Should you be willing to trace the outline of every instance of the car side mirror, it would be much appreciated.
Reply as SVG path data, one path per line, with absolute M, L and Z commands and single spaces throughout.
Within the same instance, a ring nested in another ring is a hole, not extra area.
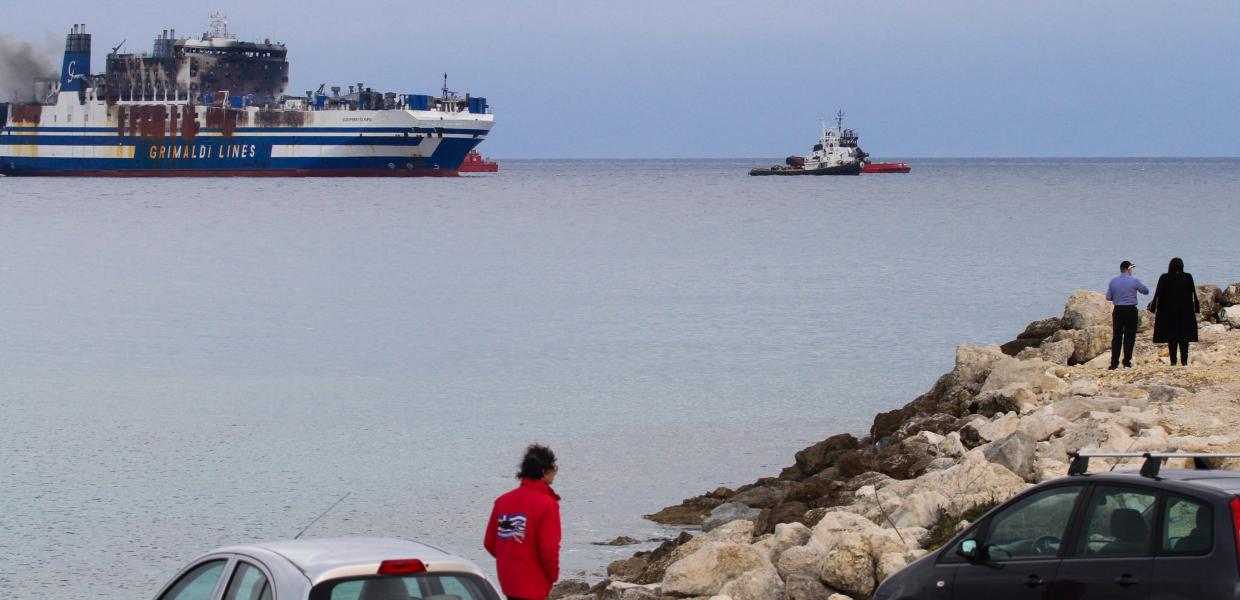
M 970 561 L 975 561 L 981 558 L 981 550 L 977 541 L 973 539 L 967 539 L 962 541 L 956 553 Z

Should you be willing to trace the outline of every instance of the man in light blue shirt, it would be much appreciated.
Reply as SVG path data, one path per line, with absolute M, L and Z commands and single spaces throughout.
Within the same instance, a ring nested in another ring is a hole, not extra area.
M 1121 262 L 1121 274 L 1110 280 L 1106 294 L 1106 299 L 1114 303 L 1113 316 L 1113 331 L 1111 361 L 1109 368 L 1113 370 L 1119 366 L 1121 347 L 1123 351 L 1123 366 L 1130 369 L 1138 322 L 1137 293 L 1149 295 L 1149 289 L 1138 279 L 1132 275 L 1135 265 L 1127 260 Z

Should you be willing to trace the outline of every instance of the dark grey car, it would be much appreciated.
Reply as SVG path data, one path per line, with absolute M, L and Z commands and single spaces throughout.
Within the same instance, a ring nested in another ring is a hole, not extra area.
M 1080 455 L 1068 477 L 1040 484 L 995 508 L 949 542 L 880 584 L 874 600 L 1035 600 L 1053 599 L 1076 600 L 1114 599 L 1135 600 L 1240 600 L 1240 473 L 1210 470 L 1160 470 L 1162 459 L 1205 455 L 1133 454 L 1148 459 L 1141 473 L 1122 472 L 1084 475 L 1089 458 L 1116 454 Z

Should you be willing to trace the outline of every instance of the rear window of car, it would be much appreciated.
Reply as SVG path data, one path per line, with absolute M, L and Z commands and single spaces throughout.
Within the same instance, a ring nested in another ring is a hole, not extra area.
M 1168 555 L 1181 554 L 1204 554 L 1209 552 L 1213 545 L 1214 522 L 1212 510 L 1206 503 L 1179 496 L 1168 496 L 1165 505 L 1163 519 L 1165 526 L 1161 544 L 1161 552 Z
M 340 579 L 321 583 L 312 590 L 310 596 L 311 600 L 499 600 L 498 596 L 482 578 L 469 573 L 422 573 L 408 576 L 372 576 L 360 578 Z

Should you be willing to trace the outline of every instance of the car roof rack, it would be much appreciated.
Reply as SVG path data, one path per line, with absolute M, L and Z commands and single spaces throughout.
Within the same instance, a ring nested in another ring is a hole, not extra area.
M 1074 452 L 1069 454 L 1072 460 L 1069 467 L 1068 476 L 1086 475 L 1090 458 L 1144 458 L 1145 460 L 1140 470 L 1140 476 L 1150 478 L 1157 478 L 1163 463 L 1166 459 L 1179 458 L 1189 458 L 1193 459 L 1194 468 L 1201 470 L 1213 470 L 1209 458 L 1240 458 L 1240 453 L 1195 453 L 1173 452 Z

